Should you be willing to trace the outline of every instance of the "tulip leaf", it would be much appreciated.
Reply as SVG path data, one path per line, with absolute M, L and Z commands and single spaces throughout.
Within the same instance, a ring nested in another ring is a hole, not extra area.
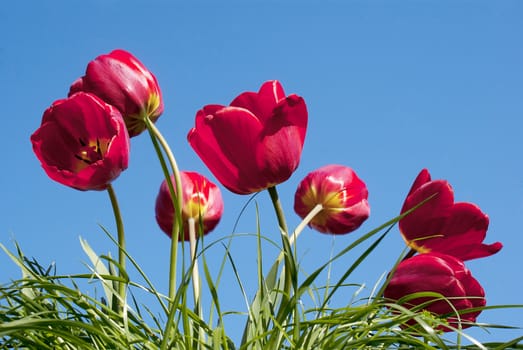
M 91 247 L 86 240 L 80 237 L 80 243 L 84 251 L 89 258 L 93 266 L 92 270 L 98 279 L 102 282 L 102 286 L 104 290 L 107 300 L 113 300 L 114 295 L 116 294 L 116 290 L 114 289 L 111 281 L 104 278 L 104 276 L 110 276 L 111 274 L 108 269 L 103 262 L 101 258 L 94 251 Z

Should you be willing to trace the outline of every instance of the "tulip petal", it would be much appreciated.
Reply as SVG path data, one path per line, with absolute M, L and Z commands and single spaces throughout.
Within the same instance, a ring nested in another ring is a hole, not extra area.
M 257 184 L 256 180 L 259 176 L 255 155 L 262 127 L 258 119 L 248 110 L 236 107 L 229 107 L 207 106 L 196 115 L 196 127 L 192 129 L 188 136 L 189 142 L 204 162 L 222 184 L 233 192 L 241 194 L 250 193 L 259 189 L 264 184 Z
M 246 92 L 241 94 L 230 103 L 230 106 L 238 107 L 246 109 L 250 111 L 259 118 L 259 120 L 263 123 L 272 117 L 274 109 L 281 100 L 285 98 L 285 94 L 281 84 L 277 81 L 273 80 L 264 83 L 261 87 L 258 93 L 252 92 Z
M 180 173 L 182 193 L 182 217 L 184 230 L 184 234 L 180 236 L 180 241 L 189 241 L 189 233 L 188 220 L 191 218 L 201 225 L 197 233 L 206 234 L 213 230 L 220 220 L 223 212 L 223 202 L 219 188 L 201 174 L 194 172 L 182 171 Z M 155 210 L 156 221 L 164 233 L 171 237 L 175 219 L 173 201 L 166 181 L 164 180 L 161 185 L 156 199 Z M 173 175 L 170 180 L 174 181 Z
M 474 322 L 481 311 L 466 312 L 467 309 L 484 306 L 486 303 L 484 290 L 476 279 L 475 280 L 461 260 L 445 254 L 427 253 L 412 257 L 403 261 L 398 265 L 385 289 L 384 296 L 389 299 L 398 301 L 409 295 L 416 293 L 430 292 L 442 295 L 447 300 L 441 300 L 431 297 L 421 297 L 408 300 L 405 306 L 410 308 L 423 305 L 424 309 L 438 315 L 446 318 L 450 325 L 457 327 L 461 324 L 462 329 L 470 326 L 470 322 Z M 452 331 L 447 327 L 440 327 L 444 331 Z M 456 315 L 457 310 L 460 314 L 459 319 Z M 412 324 L 414 320 L 407 323 Z
M 450 213 L 453 203 L 454 197 L 452 189 L 447 181 L 440 180 L 436 180 L 425 184 L 420 187 L 410 195 L 406 199 L 402 209 L 402 213 L 424 203 L 399 221 L 399 229 L 407 243 L 412 247 L 418 247 L 424 245 L 427 240 L 443 234 L 442 230 Z
M 414 182 L 409 191 L 408 195 L 410 195 L 420 187 L 424 184 L 430 182 L 431 180 L 431 176 L 428 170 L 429 169 L 422 169 L 416 178 Z
M 485 238 L 489 223 L 488 216 L 481 211 L 479 207 L 471 203 L 456 203 L 452 208 L 450 216 L 448 217 L 442 230 L 446 234 L 442 237 L 435 237 L 426 242 L 423 246 L 432 251 L 439 251 L 466 260 L 488 256 L 497 253 L 503 246 L 498 242 L 490 245 L 482 244 Z
M 261 143 L 257 148 L 257 152 L 256 157 L 258 166 L 263 172 L 263 176 L 267 178 L 269 182 L 276 183 L 280 183 L 288 179 L 296 169 L 298 167 L 304 142 L 307 125 L 307 112 L 304 100 L 296 95 L 291 95 L 285 99 L 275 108 L 274 115 L 266 123 L 260 137 Z

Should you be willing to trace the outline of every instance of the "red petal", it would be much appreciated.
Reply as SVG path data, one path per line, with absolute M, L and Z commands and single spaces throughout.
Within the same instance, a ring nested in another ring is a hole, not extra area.
M 82 190 L 102 190 L 121 173 L 121 171 L 127 168 L 129 152 L 129 139 L 121 116 L 118 110 L 102 101 L 94 95 L 81 92 L 73 95 L 67 99 L 56 101 L 44 114 L 41 127 L 31 136 L 34 152 L 40 160 L 45 171 L 52 179 L 65 185 Z M 81 142 L 87 142 L 92 140 L 104 140 L 107 144 L 107 149 L 102 158 L 82 168 L 77 167 L 78 161 L 75 157 L 82 146 Z
M 288 179 L 299 165 L 305 137 L 307 125 L 307 111 L 305 103 L 303 99 L 295 95 L 292 95 L 281 101 L 275 109 L 273 117 L 268 120 L 264 126 L 263 132 L 261 138 L 262 145 L 257 148 L 257 157 L 259 168 L 263 171 L 265 176 L 273 183 L 280 183 Z
M 425 309 L 439 315 L 455 314 L 454 310 L 461 311 L 471 308 L 485 305 L 484 291 L 480 284 L 473 278 L 469 271 L 460 260 L 448 255 L 428 253 L 415 256 L 400 263 L 385 290 L 385 297 L 396 300 L 417 292 L 433 292 L 441 294 L 450 300 L 438 300 L 427 305 Z M 475 321 L 480 311 L 460 315 L 461 321 Z M 432 298 L 417 298 L 409 301 L 408 308 L 430 301 Z M 458 321 L 457 317 L 453 316 L 448 319 L 451 325 L 456 326 Z M 451 329 L 443 327 L 443 332 Z M 462 324 L 463 328 L 468 325 Z
M 424 184 L 431 181 L 431 176 L 428 170 L 426 169 L 422 169 L 416 178 L 414 182 L 409 191 L 408 195 L 412 194 L 412 193 Z
M 430 238 L 435 235 L 441 235 L 452 207 L 454 198 L 452 189 L 448 182 L 443 180 L 436 180 L 424 184 L 407 197 L 402 209 L 402 213 L 415 207 L 424 201 L 427 201 L 399 221 L 399 228 L 404 238 L 409 242 L 413 241 L 415 245 L 423 245 L 425 240 Z
M 279 82 L 275 80 L 263 83 L 258 93 L 248 92 L 243 93 L 234 99 L 230 104 L 230 106 L 245 108 L 253 113 L 263 123 L 272 117 L 274 109 L 277 105 L 285 96 L 284 90 Z
M 231 191 L 241 194 L 252 193 L 261 182 L 260 176 L 255 157 L 262 126 L 257 118 L 247 110 L 235 107 L 224 107 L 220 109 L 216 106 L 207 106 L 196 115 L 196 126 L 190 132 L 188 136 L 189 142 L 207 166 L 221 183 Z

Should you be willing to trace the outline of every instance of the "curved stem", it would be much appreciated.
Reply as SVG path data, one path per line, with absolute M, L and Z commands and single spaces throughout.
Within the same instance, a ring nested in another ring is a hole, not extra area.
M 181 192 L 182 193 L 180 172 L 177 165 L 175 158 L 167 142 L 157 127 L 146 117 L 145 122 L 151 138 L 164 172 L 164 176 L 168 185 L 175 210 L 175 216 L 177 225 L 173 225 L 173 231 L 171 237 L 170 259 L 169 284 L 169 299 L 173 302 L 176 291 L 177 252 L 179 239 L 179 234 L 183 229 L 182 225 L 183 225 L 181 213 L 181 209 L 183 204 Z M 166 165 L 162 149 L 165 153 L 172 169 L 172 173 L 174 178 L 174 185 L 171 179 L 170 173 Z
M 181 210 L 183 203 L 181 180 L 180 173 L 174 156 L 167 142 L 155 125 L 149 118 L 145 118 L 145 123 L 162 168 L 167 185 L 173 202 L 175 223 L 171 235 L 170 257 L 169 266 L 169 292 L 168 296 L 169 302 L 169 310 L 165 327 L 165 335 L 161 344 L 160 349 L 166 349 L 173 333 L 173 325 L 176 308 L 177 270 L 177 259 L 179 236 L 180 232 L 183 232 L 183 224 Z M 165 152 L 171 168 L 174 180 L 174 185 L 171 178 L 169 169 L 168 169 L 163 152 Z
M 299 236 L 303 230 L 317 214 L 323 210 L 323 205 L 321 204 L 317 204 L 306 216 L 299 225 L 298 225 L 289 239 L 289 244 L 292 246 Z M 278 256 L 277 260 L 280 261 L 282 260 L 284 256 L 284 252 L 280 252 L 279 256 Z
M 321 204 L 317 204 L 306 216 L 298 226 L 297 226 L 289 240 L 291 246 L 298 237 L 303 230 L 317 214 L 323 210 L 323 205 Z
M 118 248 L 119 277 L 123 279 L 125 275 L 123 271 L 125 271 L 126 264 L 125 241 L 125 235 L 123 221 L 120 210 L 116 195 L 114 189 L 110 183 L 107 188 L 113 210 L 117 228 Z M 121 308 L 120 302 L 125 303 L 126 295 L 126 284 L 122 281 L 118 281 L 118 292 L 119 298 L 115 298 L 112 303 L 114 312 L 118 312 Z

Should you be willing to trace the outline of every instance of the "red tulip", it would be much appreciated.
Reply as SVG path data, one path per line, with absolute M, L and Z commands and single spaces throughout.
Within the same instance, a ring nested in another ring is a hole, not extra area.
M 228 189 L 239 194 L 248 194 L 262 190 L 280 183 L 288 179 L 298 166 L 305 138 L 307 123 L 307 110 L 304 100 L 299 96 L 292 94 L 286 97 L 282 87 L 278 81 L 268 81 L 262 85 L 259 92 L 245 92 L 233 100 L 229 106 L 209 105 L 197 112 L 195 126 L 188 134 L 189 143 L 218 180 Z
M 489 223 L 488 216 L 481 211 L 479 207 L 471 203 L 454 203 L 454 196 L 452 188 L 446 180 L 432 180 L 428 171 L 424 168 L 416 179 L 405 201 L 401 212 L 403 213 L 412 208 L 434 195 L 433 197 L 398 222 L 400 231 L 407 244 L 420 253 L 432 252 L 439 252 L 454 256 L 462 260 L 468 260 L 488 256 L 496 253 L 502 248 L 502 244 L 498 242 L 488 245 L 482 243 L 485 238 Z
M 316 205 L 321 204 L 323 208 L 311 221 L 309 225 L 320 232 L 336 234 L 345 234 L 355 230 L 369 217 L 370 209 L 367 199 L 368 193 L 365 183 L 361 180 L 351 168 L 340 165 L 327 165 L 308 174 L 300 183 L 295 194 L 294 210 L 303 219 Z
M 33 149 L 48 176 L 59 183 L 81 190 L 102 190 L 122 172 L 128 167 L 129 149 L 129 138 L 121 114 L 117 109 L 91 94 L 80 92 L 66 99 L 56 101 L 44 112 L 41 125 L 31 136 Z
M 193 218 L 198 226 L 201 222 L 201 233 L 206 234 L 213 230 L 220 220 L 223 210 L 223 202 L 220 190 L 217 186 L 201 174 L 194 172 L 180 172 L 181 179 L 182 192 L 182 219 L 184 222 L 184 236 L 179 239 L 189 241 L 189 231 L 187 223 L 189 218 Z M 161 185 L 156 201 L 156 219 L 161 229 L 171 238 L 174 220 L 174 210 L 173 203 L 166 180 L 164 180 Z M 171 177 L 174 185 L 174 177 Z
M 384 292 L 385 298 L 397 301 L 404 297 L 414 293 L 433 292 L 443 295 L 447 300 L 427 296 L 412 299 L 405 302 L 404 306 L 411 308 L 427 303 L 423 309 L 440 316 L 444 316 L 452 327 L 458 327 L 461 322 L 461 328 L 466 328 L 474 322 L 481 311 L 464 312 L 458 316 L 455 311 L 463 311 L 471 308 L 482 307 L 486 305 L 485 294 L 483 289 L 461 260 L 445 254 L 429 253 L 414 256 L 401 262 L 398 266 Z M 452 331 L 447 327 L 440 327 L 444 331 Z
M 124 118 L 130 137 L 136 136 L 145 130 L 144 118 L 148 117 L 152 122 L 156 121 L 163 112 L 164 108 L 161 92 L 156 78 L 138 59 L 128 52 L 123 50 L 115 50 L 106 55 L 100 55 L 88 64 L 85 75 L 74 82 L 70 88 L 69 95 L 79 91 L 89 92 L 95 94 L 106 102 L 118 108 Z

